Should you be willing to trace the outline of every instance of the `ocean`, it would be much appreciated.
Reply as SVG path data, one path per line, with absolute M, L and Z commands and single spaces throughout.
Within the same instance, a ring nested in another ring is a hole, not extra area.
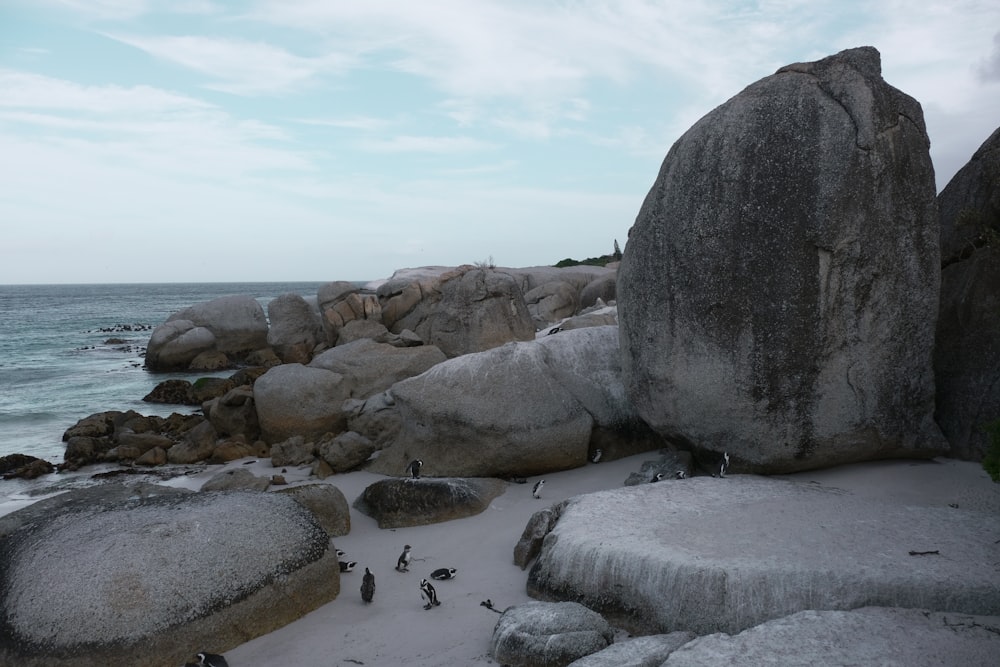
M 57 463 L 63 461 L 62 433 L 80 419 L 98 412 L 131 409 L 145 415 L 168 415 L 172 412 L 190 413 L 196 408 L 146 403 L 141 399 L 159 383 L 172 377 L 191 380 L 207 376 L 228 376 L 234 371 L 211 373 L 153 373 L 144 369 L 144 351 L 153 330 L 172 314 L 194 304 L 229 295 L 253 295 L 265 308 L 270 300 L 282 294 L 295 293 L 311 299 L 322 283 L 195 283 L 79 285 L 32 285 L 0 286 L 0 456 L 19 452 Z

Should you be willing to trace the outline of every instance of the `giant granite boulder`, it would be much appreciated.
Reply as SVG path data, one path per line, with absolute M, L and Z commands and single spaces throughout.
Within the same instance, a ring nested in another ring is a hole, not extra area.
M 250 353 L 267 347 L 268 324 L 263 308 L 257 300 L 248 295 L 238 295 L 218 298 L 191 306 L 171 315 L 163 324 L 155 328 L 147 345 L 146 365 L 150 370 L 161 371 L 183 370 L 189 368 L 198 356 L 211 352 L 220 354 L 231 360 L 245 359 Z
M 42 667 L 107 665 L 111 667 L 176 667 L 205 646 L 219 653 L 285 625 L 335 598 L 339 592 L 339 567 L 335 553 L 328 548 L 330 538 L 307 509 L 286 495 L 248 492 L 210 492 L 131 495 L 110 504 L 101 498 L 68 506 L 64 499 L 61 511 L 32 519 L 0 542 L 0 664 Z
M 465 265 L 452 269 L 426 272 L 414 277 L 404 273 L 394 277 L 379 286 L 377 292 L 382 308 L 382 321 L 389 330 L 398 333 L 408 328 L 425 342 L 438 347 L 449 358 L 493 348 L 509 342 L 529 340 L 534 337 L 535 329 L 520 289 L 512 277 L 494 269 Z
M 412 458 L 422 458 L 426 475 L 451 476 L 525 476 L 583 466 L 596 437 L 608 451 L 620 455 L 663 446 L 650 432 L 627 400 L 621 381 L 617 326 L 605 326 L 574 330 L 531 342 L 511 343 L 491 350 L 448 360 L 417 376 L 398 382 L 387 392 L 399 417 L 399 431 L 370 467 L 371 471 L 400 476 Z M 366 435 L 356 415 L 351 427 Z M 386 412 L 382 401 L 374 401 L 371 409 Z
M 284 364 L 271 369 L 257 380 L 254 386 L 254 398 L 262 440 L 271 444 L 283 441 L 293 436 L 301 436 L 308 440 L 313 440 L 328 432 L 337 433 L 345 430 L 346 418 L 342 410 L 343 401 L 349 397 L 350 385 L 343 375 L 325 369 L 295 364 Z
M 421 478 L 388 478 L 371 483 L 355 501 L 355 508 L 376 520 L 380 529 L 386 529 L 433 524 L 476 515 L 484 511 L 496 497 L 504 493 L 508 484 L 501 479 L 483 478 Z
M 917 493 L 879 496 L 848 491 L 831 484 L 740 475 L 723 478 L 702 477 L 629 487 L 573 497 L 562 509 L 529 574 L 528 591 L 534 598 L 578 601 L 598 611 L 617 625 L 641 634 L 686 630 L 702 635 L 717 632 L 735 633 L 763 622 L 812 608 L 845 610 L 874 605 L 993 616 L 1000 614 L 1000 570 L 983 564 L 995 562 L 999 529 L 1000 492 L 981 471 L 969 484 L 977 493 L 966 497 L 964 488 L 942 502 Z M 904 479 L 919 483 L 921 471 L 908 471 Z
M 942 251 L 941 296 L 934 359 L 936 383 L 937 421 L 952 447 L 952 456 L 981 461 L 987 448 L 988 438 L 983 426 L 1000 421 L 1000 269 L 1000 132 L 998 128 L 939 194 Z
M 503 612 L 495 627 L 491 645 L 491 654 L 499 663 L 513 667 L 564 667 L 578 659 L 605 649 L 614 641 L 614 633 L 608 622 L 597 613 L 580 604 L 573 602 L 550 603 L 542 602 L 529 602 L 509 608 Z
M 321 285 L 317 293 L 317 301 L 327 345 L 336 345 L 342 329 L 352 322 L 367 321 L 381 324 L 381 305 L 377 296 L 361 288 L 355 283 L 347 281 L 337 281 Z
M 267 342 L 283 363 L 298 363 L 307 364 L 312 359 L 314 350 L 321 341 L 325 340 L 319 314 L 316 308 L 300 295 L 289 292 L 269 301 L 267 308 L 269 324 L 267 335 Z
M 343 375 L 350 386 L 349 393 L 352 398 L 364 398 L 387 389 L 397 381 L 420 374 L 435 365 L 446 360 L 444 353 L 434 345 L 424 345 L 412 347 L 400 347 L 363 338 L 327 350 L 318 355 L 309 363 L 309 367 L 325 369 Z
M 882 80 L 879 52 L 863 46 L 815 62 L 790 65 L 750 86 L 700 120 L 672 146 L 632 228 L 618 276 L 618 301 L 625 383 L 641 416 L 659 433 L 706 455 L 729 451 L 735 470 L 764 472 L 803 470 L 843 462 L 902 456 L 933 456 L 948 449 L 933 419 L 934 385 L 931 363 L 939 284 L 939 252 L 934 173 L 920 104 Z

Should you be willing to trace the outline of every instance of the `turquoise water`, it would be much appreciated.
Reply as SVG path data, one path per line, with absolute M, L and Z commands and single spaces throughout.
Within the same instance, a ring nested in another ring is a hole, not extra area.
M 144 352 L 153 328 L 186 307 L 221 296 L 252 295 L 264 305 L 281 294 L 295 293 L 311 299 L 321 283 L 284 283 L 124 284 L 106 285 L 36 285 L 0 286 L 0 456 L 13 453 L 29 454 L 56 463 L 63 461 L 62 433 L 80 419 L 101 411 L 132 409 L 144 415 L 192 412 L 193 408 L 144 403 L 141 399 L 161 381 L 172 378 L 196 379 L 208 374 L 152 373 L 144 369 Z M 111 338 L 122 339 L 122 343 L 108 343 Z

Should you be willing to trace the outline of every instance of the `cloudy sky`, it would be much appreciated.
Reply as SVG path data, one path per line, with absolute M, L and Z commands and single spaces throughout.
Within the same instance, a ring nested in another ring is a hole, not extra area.
M 669 146 L 696 120 L 749 84 L 792 62 L 815 60 L 847 48 L 870 44 L 881 50 L 884 78 L 923 104 L 940 189 L 1000 123 L 1000 4 L 994 0 L 763 0 L 759 1 L 527 0 L 0 0 L 0 284 L 39 283 L 367 280 L 388 277 L 396 268 L 485 262 L 521 267 L 609 253 L 616 239 L 624 248 L 628 230 Z

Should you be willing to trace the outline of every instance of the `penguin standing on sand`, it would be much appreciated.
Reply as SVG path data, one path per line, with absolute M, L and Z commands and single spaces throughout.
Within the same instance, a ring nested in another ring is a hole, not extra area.
M 405 545 L 403 550 L 398 559 L 396 569 L 400 572 L 408 572 L 408 568 L 411 560 L 411 545 Z
M 717 474 L 712 476 L 715 476 L 721 478 L 725 477 L 727 471 L 730 463 L 730 458 L 728 452 L 724 452 L 720 461 Z
M 420 586 L 421 596 L 426 602 L 424 609 L 428 610 L 435 606 L 439 606 L 440 604 L 437 597 L 436 591 L 432 585 L 425 579 L 421 579 Z
M 601 459 L 603 455 L 602 449 L 598 448 L 594 452 L 590 460 L 593 463 L 598 463 Z
M 433 571 L 430 575 L 432 579 L 439 580 L 446 580 L 453 579 L 456 575 L 458 571 L 454 568 L 441 568 Z
M 366 603 L 372 603 L 374 593 L 376 587 L 374 574 L 366 566 L 360 591 L 361 591 L 362 600 Z
M 420 471 L 423 464 L 423 461 L 419 459 L 415 459 L 410 462 L 406 469 L 413 479 L 420 479 Z
M 207 653 L 198 653 L 197 656 L 199 660 L 198 665 L 201 667 L 228 667 L 228 663 L 222 655 Z
M 541 492 L 545 484 L 545 480 L 541 478 L 534 486 L 532 490 L 532 494 L 534 498 L 539 499 L 541 498 Z

